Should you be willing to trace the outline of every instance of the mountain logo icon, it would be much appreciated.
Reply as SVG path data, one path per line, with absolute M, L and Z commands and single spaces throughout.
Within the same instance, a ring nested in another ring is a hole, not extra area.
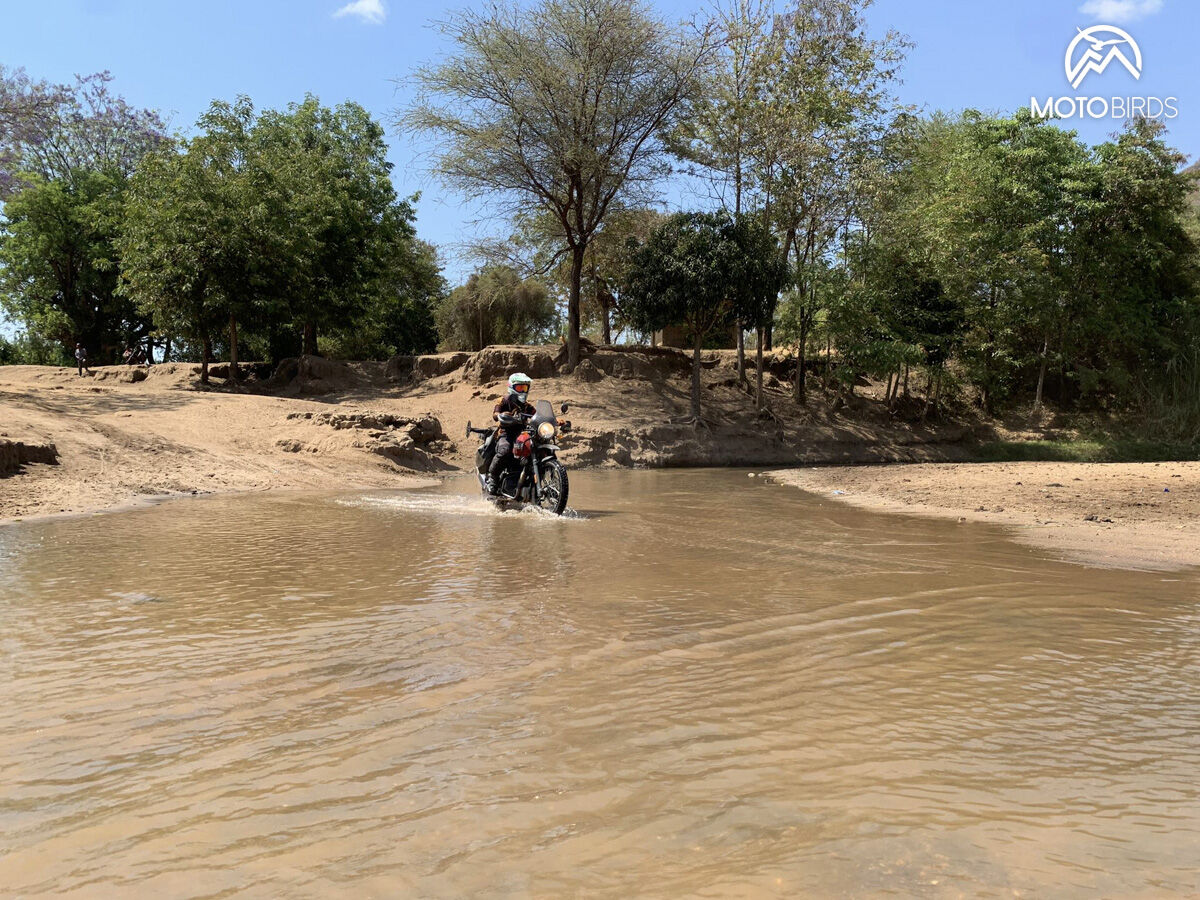
M 1084 29 L 1078 29 L 1079 33 L 1068 47 L 1065 60 L 1066 75 L 1073 88 L 1077 88 L 1091 72 L 1102 74 L 1114 60 L 1120 62 L 1135 79 L 1140 79 L 1143 67 L 1142 53 L 1138 44 L 1129 33 L 1115 26 L 1099 25 Z M 1126 50 L 1132 50 L 1132 59 L 1126 54 Z

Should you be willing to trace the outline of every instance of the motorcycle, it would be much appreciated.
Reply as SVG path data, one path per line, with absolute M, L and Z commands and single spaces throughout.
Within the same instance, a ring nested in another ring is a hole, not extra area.
M 569 488 L 567 471 L 555 455 L 560 448 L 554 443 L 557 435 L 571 431 L 571 422 L 560 423 L 549 401 L 538 400 L 534 415 L 518 414 L 500 414 L 498 427 L 481 429 L 474 428 L 467 422 L 466 437 L 475 434 L 485 438 L 476 451 L 475 461 L 477 477 L 485 497 L 502 506 L 532 504 L 559 516 L 566 510 Z M 523 428 L 513 444 L 511 456 L 497 479 L 497 492 L 494 496 L 487 492 L 487 475 L 494 456 L 500 429 L 519 425 Z M 561 410 L 565 414 L 569 405 L 562 403 Z

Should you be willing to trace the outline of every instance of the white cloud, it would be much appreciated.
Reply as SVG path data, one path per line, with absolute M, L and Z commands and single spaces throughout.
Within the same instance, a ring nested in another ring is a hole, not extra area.
M 354 16 L 369 24 L 383 24 L 387 14 L 382 0 L 355 0 L 342 7 L 333 14 L 334 18 L 339 18 L 347 16 Z
M 1159 12 L 1163 6 L 1163 0 L 1089 0 L 1079 8 L 1080 12 L 1094 16 L 1098 20 L 1108 23 L 1122 23 L 1131 22 Z

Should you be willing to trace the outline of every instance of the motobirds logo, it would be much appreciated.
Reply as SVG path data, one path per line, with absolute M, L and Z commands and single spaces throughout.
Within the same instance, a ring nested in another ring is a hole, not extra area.
M 1110 25 L 1096 25 L 1085 29 L 1077 29 L 1078 33 L 1068 46 L 1065 57 L 1065 74 L 1073 90 L 1077 90 L 1091 76 L 1102 76 L 1116 62 L 1137 82 L 1143 74 L 1143 55 L 1137 42 L 1126 30 Z M 1031 108 L 1034 116 L 1042 118 L 1123 119 L 1143 117 L 1173 119 L 1179 115 L 1178 97 L 1124 96 L 1050 96 L 1043 101 L 1031 96 Z

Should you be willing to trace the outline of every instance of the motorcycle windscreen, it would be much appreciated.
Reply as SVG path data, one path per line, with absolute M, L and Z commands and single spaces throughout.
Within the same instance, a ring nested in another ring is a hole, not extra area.
M 548 421 L 555 424 L 557 420 L 550 402 L 544 399 L 538 401 L 535 405 L 535 414 L 530 424 L 531 431 L 535 433 L 538 426 L 543 422 Z

